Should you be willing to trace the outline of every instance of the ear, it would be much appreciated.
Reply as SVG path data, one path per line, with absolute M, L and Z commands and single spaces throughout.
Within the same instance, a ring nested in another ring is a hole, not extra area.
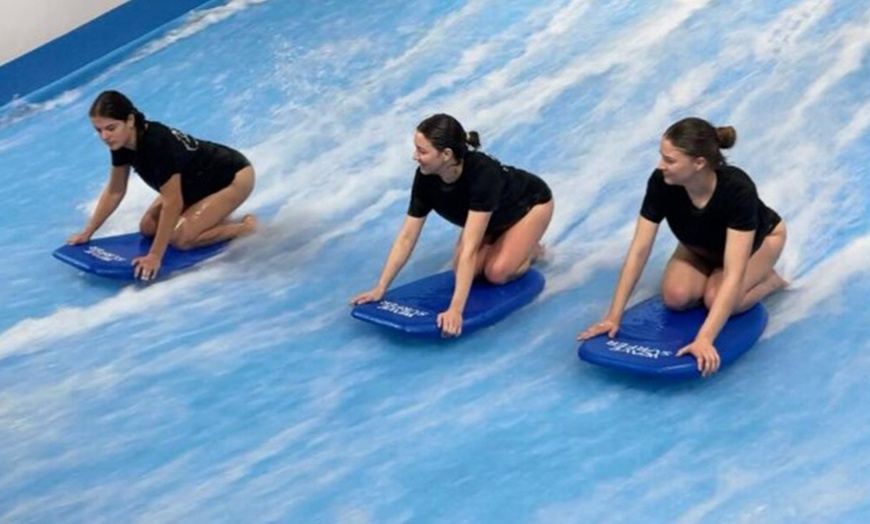
M 698 156 L 700 157 L 695 157 L 694 161 L 693 162 L 693 167 L 694 167 L 696 171 L 700 171 L 704 169 L 704 168 L 708 166 L 708 164 L 707 160 L 703 157 Z
M 133 127 L 135 127 L 135 116 L 133 113 L 129 114 L 126 120 L 127 125 L 132 128 Z
M 450 147 L 444 149 L 440 152 L 444 155 L 445 160 L 449 160 L 451 159 L 455 160 L 455 156 L 454 153 Z

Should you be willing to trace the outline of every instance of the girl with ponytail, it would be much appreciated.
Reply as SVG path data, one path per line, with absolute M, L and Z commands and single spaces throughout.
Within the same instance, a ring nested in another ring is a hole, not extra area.
M 542 179 L 526 171 L 502 164 L 495 159 L 475 150 L 481 145 L 477 132 L 466 133 L 461 124 L 449 114 L 435 114 L 418 124 L 414 139 L 415 151 L 413 157 L 418 165 L 412 187 L 409 207 L 402 228 L 394 242 L 378 282 L 374 288 L 353 298 L 350 303 L 357 304 L 380 300 L 411 255 L 430 211 L 434 211 L 462 229 L 455 247 L 453 264 L 456 278 L 453 297 L 448 309 L 438 315 L 437 322 L 445 336 L 457 336 L 461 334 L 464 307 L 474 278 L 480 274 L 495 284 L 503 284 L 524 274 L 542 251 L 540 241 L 552 217 L 554 204 L 550 189 Z
M 779 215 L 760 200 L 753 182 L 744 171 L 728 164 L 721 151 L 735 145 L 736 133 L 733 127 L 715 127 L 701 118 L 686 118 L 670 126 L 661 140 L 659 164 L 650 177 L 633 238 L 617 284 L 609 312 L 605 318 L 579 334 L 578 339 L 583 340 L 603 334 L 614 337 L 619 329 L 622 314 L 647 261 L 661 221 L 665 219 L 679 242 L 666 267 L 662 283 L 662 299 L 666 306 L 681 311 L 702 302 L 709 310 L 707 317 L 693 342 L 681 349 L 678 354 L 693 354 L 702 375 L 707 376 L 718 371 L 720 360 L 713 342 L 730 315 L 747 310 L 766 296 L 787 285 L 774 269 L 786 241 L 786 227 Z
M 247 199 L 254 187 L 254 168 L 242 154 L 228 147 L 198 139 L 155 121 L 148 121 L 126 96 L 116 91 L 105 91 L 94 100 L 89 113 L 94 129 L 110 150 L 112 163 L 109 180 L 90 219 L 83 231 L 70 237 L 68 244 L 86 243 L 111 214 L 115 211 L 125 195 L 131 166 L 144 182 L 160 194 L 139 221 L 141 234 L 154 238 L 149 253 L 133 260 L 135 277 L 150 281 L 157 276 L 165 251 L 169 245 L 182 250 L 200 247 L 249 233 L 256 227 L 256 218 L 250 214 L 237 221 L 227 221 L 228 216 Z

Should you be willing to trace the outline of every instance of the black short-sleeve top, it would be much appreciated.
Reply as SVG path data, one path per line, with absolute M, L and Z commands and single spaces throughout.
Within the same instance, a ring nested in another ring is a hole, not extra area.
M 417 169 L 413 184 L 408 212 L 410 216 L 421 218 L 433 210 L 450 222 L 461 227 L 465 225 L 469 211 L 492 212 L 487 230 L 488 234 L 505 230 L 524 216 L 532 206 L 552 200 L 551 191 L 545 182 L 537 176 L 521 169 L 502 164 L 497 160 L 481 152 L 469 152 L 464 160 L 461 176 L 453 183 L 447 184 L 437 174 L 424 175 Z
M 189 135 L 155 121 L 147 121 L 145 129 L 138 138 L 136 151 L 124 148 L 111 152 L 113 166 L 131 165 L 146 184 L 157 191 L 176 173 L 180 174 L 182 191 L 185 207 L 230 185 L 237 171 L 250 164 L 242 154 L 223 145 L 197 139 Z
M 737 167 L 726 165 L 716 170 L 716 184 L 713 195 L 703 208 L 696 208 L 683 186 L 665 184 L 662 170 L 656 169 L 650 177 L 640 213 L 645 218 L 656 223 L 666 219 L 676 238 L 689 249 L 711 262 L 721 265 L 724 255 L 727 228 L 743 231 L 755 231 L 753 253 L 760 247 L 764 239 L 781 220 L 778 214 L 762 202 L 757 193 L 756 186 L 747 174 Z

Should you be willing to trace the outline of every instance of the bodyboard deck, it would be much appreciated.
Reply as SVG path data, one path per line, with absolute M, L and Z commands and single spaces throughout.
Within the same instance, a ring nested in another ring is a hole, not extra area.
M 708 313 L 707 309 L 701 306 L 686 311 L 676 312 L 666 308 L 659 297 L 653 297 L 626 309 L 619 331 L 612 340 L 604 335 L 582 342 L 578 350 L 579 358 L 587 362 L 608 368 L 639 374 L 678 378 L 700 377 L 696 361 L 692 355 L 675 356 L 679 349 L 693 341 Z M 764 331 L 769 315 L 760 302 L 745 312 L 734 315 L 729 319 L 714 342 L 721 359 L 720 369 L 728 366 L 752 347 Z
M 55 258 L 87 273 L 110 279 L 134 281 L 134 268 L 131 261 L 135 258 L 147 254 L 153 240 L 138 233 L 131 233 L 94 239 L 85 244 L 61 246 L 52 253 Z M 221 252 L 228 246 L 229 240 L 204 247 L 183 251 L 168 246 L 161 264 L 159 275 L 164 276 L 172 272 L 192 266 Z
M 454 287 L 454 271 L 447 271 L 420 279 L 388 291 L 381 301 L 358 305 L 353 308 L 351 314 L 355 318 L 410 335 L 429 338 L 441 338 L 441 331 L 437 324 L 437 315 L 447 309 L 452 298 Z M 546 280 L 539 271 L 531 269 L 520 277 L 503 285 L 494 285 L 482 279 L 477 279 L 473 284 L 463 314 L 463 335 L 493 324 L 532 301 L 543 289 Z

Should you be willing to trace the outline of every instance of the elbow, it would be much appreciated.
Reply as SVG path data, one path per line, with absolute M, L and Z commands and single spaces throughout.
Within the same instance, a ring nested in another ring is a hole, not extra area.
M 126 188 L 116 189 L 112 189 L 110 188 L 107 193 L 107 195 L 112 202 L 118 204 L 122 201 L 125 196 L 126 192 Z
M 651 253 L 651 246 L 644 246 L 635 253 L 634 258 L 637 262 L 644 263 L 647 261 Z
M 396 239 L 393 248 L 394 252 L 398 252 L 403 253 L 408 257 L 412 253 L 416 245 L 416 237 L 410 236 L 401 236 Z
M 180 197 L 172 198 L 174 197 L 167 198 L 164 196 L 162 204 L 163 211 L 172 217 L 176 217 L 180 216 L 184 209 L 184 205 L 183 201 Z
M 641 267 L 645 266 L 651 252 L 651 246 L 642 246 L 635 249 L 631 250 L 626 258 L 626 262 Z

